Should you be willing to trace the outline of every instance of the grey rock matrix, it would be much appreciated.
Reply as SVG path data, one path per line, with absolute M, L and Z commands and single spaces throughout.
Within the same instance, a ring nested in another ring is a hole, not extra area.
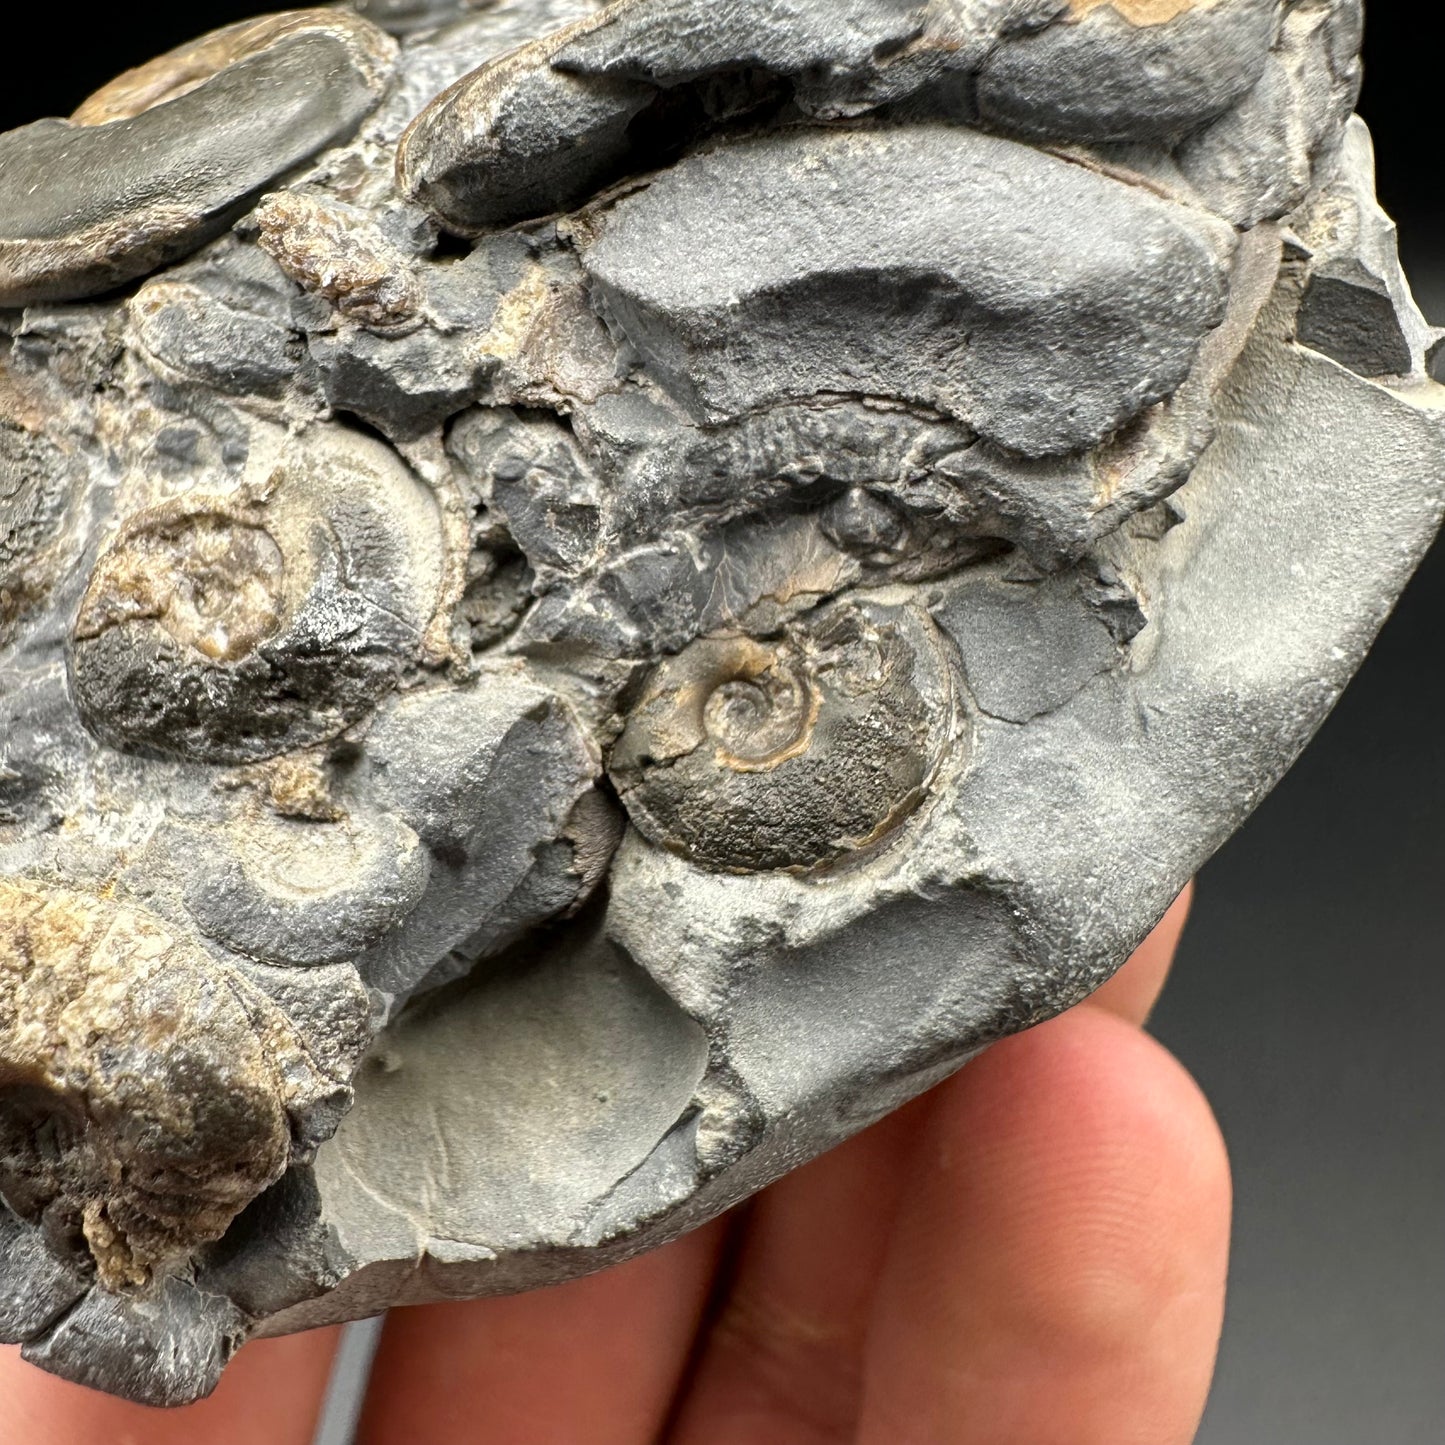
M 1067 1009 L 1106 979 L 1295 758 L 1347 683 L 1440 521 L 1445 476 L 1445 393 L 1428 375 L 1437 339 L 1410 301 L 1357 118 L 1359 0 L 371 0 L 233 25 L 115 81 L 78 111 L 0 137 L 0 1335 L 61 1376 L 158 1404 L 204 1395 L 239 1343 L 423 1301 L 521 1290 L 596 1269 L 676 1237 L 943 1078 L 992 1041 Z

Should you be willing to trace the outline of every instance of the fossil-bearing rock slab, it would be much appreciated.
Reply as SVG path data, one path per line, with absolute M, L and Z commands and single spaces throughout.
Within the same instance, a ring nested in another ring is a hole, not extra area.
M 1299 753 L 1343 689 L 1436 530 L 1445 501 L 1445 394 L 1426 373 L 1440 340 L 1411 302 L 1358 119 L 1360 5 L 1344 0 L 366 0 L 233 25 L 117 80 L 76 112 L 0 136 L 0 1332 L 63 1377 L 157 1404 L 204 1395 L 240 1343 L 410 1303 L 526 1289 L 596 1269 L 676 1237 L 919 1093 L 995 1040 L 1068 1008 L 1106 980 Z

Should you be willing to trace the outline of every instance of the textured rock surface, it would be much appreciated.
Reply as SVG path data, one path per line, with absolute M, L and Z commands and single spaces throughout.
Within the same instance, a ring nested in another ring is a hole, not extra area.
M 968 423 L 979 436 L 1028 457 L 1077 452 L 1099 444 L 1152 404 L 1173 395 L 1190 370 L 1205 335 L 1221 322 L 1233 231 L 1197 213 L 1009 140 L 935 123 L 881 133 L 793 131 L 689 158 L 610 210 L 584 260 L 603 314 L 670 391 L 694 402 L 700 420 L 717 423 L 810 395 L 859 393 L 902 399 Z
M 64 1377 L 160 1404 L 208 1392 L 239 1343 L 413 1302 L 524 1289 L 601 1267 L 677 1236 L 919 1093 L 995 1040 L 1058 1013 L 1104 982 L 1309 740 L 1368 649 L 1445 508 L 1445 393 L 1426 374 L 1440 341 L 1410 301 L 1355 103 L 1361 9 L 1351 0 L 362 0 L 228 28 L 117 80 L 75 114 L 0 136 L 0 1331 Z

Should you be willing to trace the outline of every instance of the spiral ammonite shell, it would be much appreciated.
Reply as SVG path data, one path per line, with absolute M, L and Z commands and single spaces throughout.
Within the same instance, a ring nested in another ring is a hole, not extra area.
M 955 693 L 944 645 L 929 618 L 914 608 L 848 601 L 822 608 L 766 642 L 740 635 L 703 638 L 657 668 L 612 755 L 611 774 L 632 820 L 643 836 L 709 870 L 739 873 L 820 868 L 864 851 L 895 830 L 922 802 L 943 758 L 958 742 Z
M 124 751 L 224 764 L 253 762 L 332 738 L 370 713 L 416 654 L 440 590 L 441 527 L 432 498 L 399 461 L 371 440 L 336 430 L 324 443 L 292 456 L 277 469 L 265 504 L 244 505 L 202 496 L 150 509 L 127 522 L 96 564 L 75 625 L 70 660 L 72 687 L 81 716 L 98 739 Z

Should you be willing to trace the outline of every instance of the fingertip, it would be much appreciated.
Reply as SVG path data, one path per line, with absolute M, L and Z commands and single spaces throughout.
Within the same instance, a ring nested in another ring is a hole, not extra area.
M 1170 1294 L 1190 1291 L 1200 1279 L 1217 1280 L 1222 1291 L 1231 1190 L 1227 1153 L 1214 1115 L 1193 1077 L 1159 1043 L 1110 1013 L 1081 1011 L 1007 1043 L 985 1060 L 972 1096 L 946 1100 L 934 1126 L 952 1140 L 970 1132 L 990 1182 L 973 1196 L 990 1207 L 980 1222 L 1029 1267 L 1012 1274 L 1015 1287 L 1003 1294 L 1024 1334 L 1053 1335 L 1059 1348 L 1090 1347 L 1093 1336 L 1103 1351 L 1131 1336 L 1146 1313 Z M 999 1255 L 1001 1284 L 1010 1264 Z
M 1030 1445 L 1057 1440 L 1082 1445 L 1180 1445 L 1193 1438 L 1206 1396 L 1220 1329 L 1228 1248 L 1229 1170 L 1223 1142 L 1208 1105 L 1187 1072 L 1157 1043 L 1104 1010 L 1078 1010 L 988 1052 L 942 1089 L 920 1140 L 915 1179 L 898 1226 L 879 1296 L 862 1440 L 957 1445 Z

